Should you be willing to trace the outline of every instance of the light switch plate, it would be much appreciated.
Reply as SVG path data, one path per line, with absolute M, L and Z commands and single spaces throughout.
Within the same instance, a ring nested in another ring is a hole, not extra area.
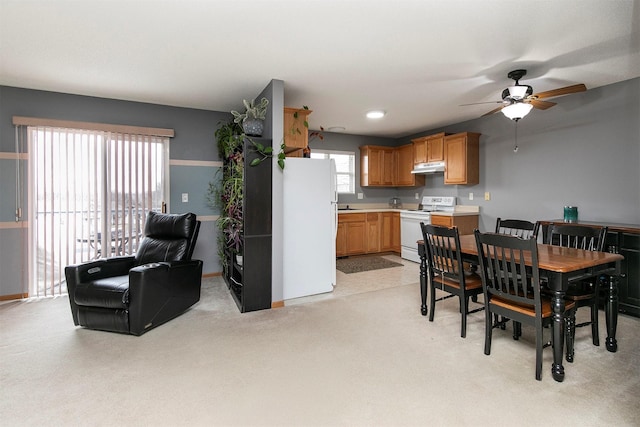
M 469 194 L 469 200 L 473 200 L 474 196 L 474 195 L 471 191 Z
M 187 203 L 188 201 L 188 193 L 182 193 L 182 201 L 183 203 Z
M 490 192 L 485 192 L 485 201 L 490 201 L 491 199 L 491 197 Z
M 363 199 L 363 193 L 358 193 L 357 196 L 358 199 Z

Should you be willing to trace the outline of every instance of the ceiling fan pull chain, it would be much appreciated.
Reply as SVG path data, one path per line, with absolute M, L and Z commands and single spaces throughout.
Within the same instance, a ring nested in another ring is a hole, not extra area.
M 513 151 L 515 153 L 517 153 L 519 148 L 518 145 L 517 139 L 518 135 L 517 128 L 518 130 L 518 121 L 515 121 L 515 143 Z

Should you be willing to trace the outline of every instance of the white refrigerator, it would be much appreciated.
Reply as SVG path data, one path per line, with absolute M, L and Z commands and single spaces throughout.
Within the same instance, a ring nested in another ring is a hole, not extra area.
M 335 161 L 327 159 L 287 158 L 283 174 L 283 300 L 324 293 L 331 292 L 336 282 L 337 193 Z

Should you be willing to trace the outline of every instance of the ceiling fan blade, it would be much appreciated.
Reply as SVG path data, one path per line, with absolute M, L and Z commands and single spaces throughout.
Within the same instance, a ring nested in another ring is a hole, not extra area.
M 541 110 L 545 110 L 555 105 L 556 105 L 556 103 L 548 101 L 543 101 L 535 99 L 531 99 L 531 100 L 526 101 L 531 104 L 536 108 Z
M 569 86 L 552 90 L 546 91 L 531 95 L 532 98 L 537 99 L 541 99 L 559 96 L 573 93 L 582 92 L 587 90 L 585 84 L 577 84 L 575 85 Z
M 504 102 L 502 101 L 489 101 L 487 102 L 481 102 L 473 103 L 461 104 L 458 106 L 469 106 L 474 105 L 489 104 L 493 104 L 497 103 L 499 104 Z
M 487 116 L 495 113 L 501 110 L 506 106 L 504 105 L 503 105 L 484 114 L 481 117 Z

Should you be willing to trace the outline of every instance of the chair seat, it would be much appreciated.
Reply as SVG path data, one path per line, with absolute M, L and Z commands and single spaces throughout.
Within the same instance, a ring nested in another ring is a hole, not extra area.
M 482 284 L 481 277 L 475 273 L 465 271 L 465 283 L 466 289 L 470 290 L 475 289 L 482 289 Z M 460 283 L 456 280 L 446 277 L 438 276 L 434 276 L 434 281 L 452 287 L 460 289 Z
M 116 276 L 78 284 L 76 286 L 74 296 L 75 303 L 80 306 L 87 306 L 116 309 L 124 309 L 128 308 L 129 302 L 129 275 Z
M 490 301 L 491 304 L 515 311 L 531 317 L 535 317 L 535 309 L 533 305 L 517 304 L 501 298 L 497 296 L 493 296 Z M 542 314 L 542 318 L 550 318 L 553 314 L 551 300 L 543 297 L 541 300 Z M 572 310 L 575 306 L 575 302 L 571 301 L 565 303 L 565 310 Z

